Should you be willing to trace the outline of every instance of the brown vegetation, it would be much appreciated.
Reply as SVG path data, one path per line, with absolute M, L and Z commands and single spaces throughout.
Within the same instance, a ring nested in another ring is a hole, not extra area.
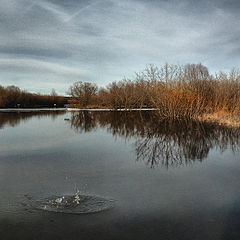
M 24 91 L 19 88 L 15 86 L 10 86 L 6 87 L 0 86 L 0 108 L 14 108 L 19 107 L 17 108 L 42 107 L 63 107 L 64 105 L 68 101 L 66 97 L 58 96 L 54 90 L 51 91 L 53 92 L 49 95 L 44 95 L 31 93 Z
M 91 98 L 85 99 L 85 95 L 78 88 L 83 88 L 84 84 L 76 84 L 70 88 L 71 92 L 77 92 L 77 94 L 71 94 L 75 102 L 75 107 L 85 107 L 110 108 L 115 109 L 122 108 L 127 109 L 140 108 L 157 108 L 160 118 L 183 119 L 181 118 L 193 119 L 197 119 L 201 118 L 207 120 L 209 116 L 220 112 L 225 113 L 228 119 L 233 119 L 240 116 L 240 71 L 235 69 L 228 73 L 219 72 L 214 76 L 209 74 L 207 67 L 200 64 L 190 64 L 183 66 L 165 64 L 165 65 L 159 68 L 152 65 L 148 66 L 144 71 L 137 73 L 134 80 L 127 79 L 109 84 L 106 88 L 97 89 L 96 84 L 86 83 L 95 90 L 90 92 Z M 215 121 L 220 121 L 216 117 Z
M 89 83 L 80 81 L 73 84 L 70 88 L 68 94 L 72 97 L 69 101 L 73 106 L 75 105 L 83 107 L 86 107 L 95 102 L 95 100 L 98 88 L 96 84 Z
M 206 67 L 201 64 L 190 64 L 183 66 L 166 64 L 159 68 L 153 65 L 149 65 L 144 71 L 135 74 L 134 79 L 126 79 L 116 82 L 116 81 L 103 88 L 99 88 L 96 84 L 80 82 L 75 83 L 70 87 L 69 92 L 70 98 L 58 96 L 54 91 L 49 95 L 34 94 L 23 91 L 14 86 L 4 87 L 0 86 L 0 108 L 9 107 L 62 107 L 68 101 L 72 107 L 83 108 L 108 108 L 113 109 L 154 108 L 158 110 L 158 114 L 160 118 L 181 119 L 199 119 L 203 121 L 214 121 L 229 125 L 240 126 L 240 121 L 238 120 L 240 116 L 240 71 L 235 69 L 228 73 L 220 72 L 212 76 Z

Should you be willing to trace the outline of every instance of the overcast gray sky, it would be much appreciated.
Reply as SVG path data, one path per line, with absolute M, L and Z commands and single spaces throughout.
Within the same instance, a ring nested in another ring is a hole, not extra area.
M 176 64 L 196 63 L 200 62 L 208 66 L 211 72 L 222 70 L 228 70 L 234 67 L 238 67 L 240 62 L 240 0 L 168 0 L 48 0 L 0 0 L 0 85 L 16 85 L 24 89 L 34 92 L 49 93 L 53 87 L 59 93 L 64 94 L 70 85 L 77 81 L 87 81 L 96 83 L 103 86 L 115 80 L 121 80 L 124 76 L 132 77 L 135 71 L 140 71 L 149 63 L 160 65 L 166 62 Z

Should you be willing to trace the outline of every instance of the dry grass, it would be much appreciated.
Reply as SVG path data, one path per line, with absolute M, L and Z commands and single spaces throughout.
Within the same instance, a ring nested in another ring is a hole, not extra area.
M 221 111 L 220 111 L 212 113 L 206 113 L 201 116 L 200 115 L 197 119 L 204 122 L 210 122 L 217 123 L 221 125 L 223 125 L 229 127 L 240 128 L 240 119 L 237 115 L 231 114 L 230 113 L 223 110 Z

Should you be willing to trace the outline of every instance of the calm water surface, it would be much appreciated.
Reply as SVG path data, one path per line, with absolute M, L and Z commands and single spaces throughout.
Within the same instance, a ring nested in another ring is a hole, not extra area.
M 201 124 L 197 122 L 178 122 L 160 121 L 154 112 L 90 112 L 86 111 L 76 112 L 51 112 L 0 113 L 0 239 L 55 239 L 62 240 L 81 239 L 160 239 L 201 240 L 240 239 L 240 131 L 227 129 L 213 124 Z M 37 199 L 74 194 L 78 190 L 83 194 L 115 199 L 115 207 L 101 213 L 80 215 L 49 212 L 35 209 L 32 204 Z

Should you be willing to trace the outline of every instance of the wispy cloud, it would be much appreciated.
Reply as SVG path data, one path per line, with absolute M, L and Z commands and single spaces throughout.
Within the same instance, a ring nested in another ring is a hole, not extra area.
M 68 22 L 72 20 L 76 17 L 80 15 L 83 11 L 89 10 L 93 7 L 100 3 L 100 2 L 99 0 L 94 2 L 93 2 L 86 5 L 82 7 L 72 14 L 67 18 L 66 17 L 65 22 Z
M 37 6 L 47 11 L 55 17 L 59 19 L 61 21 L 65 22 L 69 17 L 69 16 L 62 8 L 57 5 L 50 2 L 49 2 L 42 0 L 41 1 L 35 2 L 35 6 Z
M 124 0 L 120 1 L 112 0 L 43 0 L 39 1 L 23 0 L 0 0 L 0 67 L 1 71 L 0 84 L 14 84 L 24 86 L 25 81 L 33 81 L 33 90 L 35 85 L 37 90 L 48 91 L 49 83 L 62 93 L 66 90 L 62 89 L 76 80 L 87 80 L 96 82 L 101 85 L 106 84 L 111 81 L 121 79 L 124 75 L 131 76 L 134 71 L 141 70 L 146 64 L 151 63 L 161 64 L 167 62 L 184 64 L 188 62 L 201 62 L 208 65 L 212 71 L 223 69 L 227 69 L 240 64 L 239 47 L 240 28 L 239 30 L 240 17 L 238 13 L 239 1 L 229 0 L 227 5 L 225 0 L 215 0 L 211 1 L 203 0 L 196 1 L 188 0 L 179 1 L 175 0 L 166 1 L 162 0 Z
M 73 76 L 71 75 L 81 76 L 87 72 L 86 70 L 81 70 L 80 68 L 76 68 L 64 65 L 43 61 L 31 59 L 0 59 L 0 69 L 4 69 L 3 70 L 7 68 L 12 69 L 16 68 L 20 70 L 21 71 L 28 71 L 41 72 L 48 73 L 46 72 L 62 75 Z

